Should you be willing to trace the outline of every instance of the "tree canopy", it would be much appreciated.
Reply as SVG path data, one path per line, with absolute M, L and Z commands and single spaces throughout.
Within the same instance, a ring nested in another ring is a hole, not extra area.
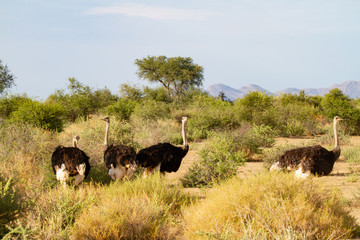
M 0 61 L 0 94 L 2 93 L 7 89 L 15 85 L 14 80 L 15 77 L 11 74 L 9 68 L 8 70 L 8 66 L 3 64 L 1 58 Z
M 136 59 L 135 63 L 138 67 L 137 75 L 142 79 L 146 79 L 150 82 L 156 82 L 160 83 L 165 87 L 167 91 L 169 96 L 178 95 L 182 95 L 186 93 L 186 91 L 193 87 L 198 87 L 202 86 L 203 78 L 203 67 L 202 67 L 192 62 L 194 61 L 189 57 L 176 57 L 168 58 L 165 56 L 149 56 L 146 58 L 140 59 Z

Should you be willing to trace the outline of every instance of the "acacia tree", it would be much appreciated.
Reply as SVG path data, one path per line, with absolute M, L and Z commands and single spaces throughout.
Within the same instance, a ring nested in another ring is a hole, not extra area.
M 160 83 L 164 86 L 167 91 L 169 96 L 178 95 L 183 95 L 188 90 L 192 87 L 199 87 L 202 85 L 203 77 L 203 67 L 202 67 L 192 62 L 194 61 L 189 57 L 178 57 L 168 58 L 165 56 L 149 56 L 146 58 L 140 59 L 136 59 L 135 63 L 138 67 L 137 75 L 142 79 L 145 79 L 151 82 L 156 82 Z
M 13 86 L 14 85 L 14 77 L 10 72 L 7 65 L 4 65 L 0 58 L 0 94 L 4 92 L 4 90 Z

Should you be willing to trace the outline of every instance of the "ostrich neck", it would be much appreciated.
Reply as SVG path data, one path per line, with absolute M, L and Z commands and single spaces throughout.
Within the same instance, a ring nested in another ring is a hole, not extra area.
M 73 147 L 77 148 L 77 141 L 74 137 L 73 142 Z
M 185 128 L 185 122 L 182 122 L 182 132 L 183 144 L 183 148 L 185 148 L 189 145 L 188 144 Z
M 104 142 L 104 146 L 106 147 L 110 146 L 108 144 L 108 139 L 109 131 L 110 123 L 106 122 L 106 129 Z
M 339 144 L 339 142 L 337 130 L 337 125 L 335 120 L 333 125 L 334 131 L 334 136 L 335 140 L 334 149 L 336 149 L 340 147 Z

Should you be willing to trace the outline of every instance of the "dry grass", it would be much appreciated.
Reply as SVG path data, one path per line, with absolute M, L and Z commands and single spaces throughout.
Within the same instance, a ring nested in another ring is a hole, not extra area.
M 331 239 L 350 238 L 356 226 L 355 221 L 345 209 L 344 204 L 337 196 L 337 191 L 328 192 L 321 186 L 314 184 L 311 180 L 303 181 L 296 180 L 292 175 L 283 173 L 273 174 L 266 173 L 252 177 L 242 181 L 236 178 L 214 189 L 205 200 L 186 211 L 184 215 L 186 230 L 185 229 L 186 239 L 312 239 Z
M 25 192 L 27 190 L 41 187 L 45 177 L 46 173 L 49 169 L 46 165 L 50 159 L 49 156 L 56 145 L 56 141 L 54 137 L 54 134 L 48 131 L 32 127 L 28 125 L 20 124 L 5 124 L 0 127 L 0 136 L 2 136 L 0 141 L 0 155 L 2 156 L 0 160 L 0 176 L 6 178 L 13 177 L 15 185 L 21 192 Z
M 168 185 L 160 176 L 156 175 L 143 179 L 137 179 L 127 182 L 116 182 L 101 191 L 101 197 L 97 203 L 82 213 L 82 215 L 78 218 L 72 232 L 73 239 L 172 239 L 181 234 L 182 229 L 177 223 L 176 217 L 179 216 L 181 208 L 190 203 L 191 198 L 182 193 L 181 187 Z

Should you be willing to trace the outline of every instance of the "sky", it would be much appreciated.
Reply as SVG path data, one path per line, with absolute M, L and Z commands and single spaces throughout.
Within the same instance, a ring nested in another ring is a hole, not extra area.
M 204 89 L 213 84 L 221 83 L 237 89 L 250 84 L 256 84 L 272 92 L 291 87 L 298 88 L 314 88 L 327 87 L 347 81 L 360 81 L 360 0 L 184 0 L 180 1 L 166 0 L 59 0 L 0 0 L 0 58 L 15 77 L 15 86 L 10 89 L 10 93 L 23 94 L 43 100 L 59 89 L 65 89 L 69 78 L 73 77 L 94 89 L 109 88 L 114 94 L 119 93 L 121 83 L 129 83 L 138 86 L 148 85 L 147 81 L 137 78 L 135 60 L 149 56 L 184 57 L 191 57 L 195 63 L 204 68 Z

